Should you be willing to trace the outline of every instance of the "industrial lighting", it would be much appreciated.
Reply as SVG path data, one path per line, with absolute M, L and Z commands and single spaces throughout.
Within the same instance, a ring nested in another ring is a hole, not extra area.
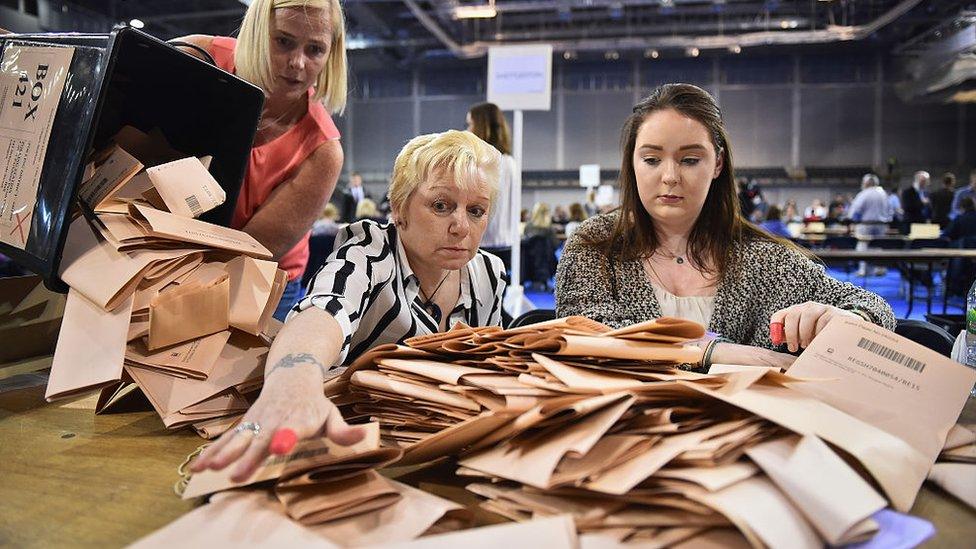
M 660 3 L 661 7 L 666 8 L 670 8 L 674 6 L 674 0 L 660 0 Z
M 464 6 L 459 6 L 454 9 L 454 17 L 457 19 L 494 18 L 497 14 L 495 7 L 495 0 L 489 0 L 488 4 L 484 5 Z
M 780 26 L 782 29 L 786 29 L 789 28 L 789 22 L 785 20 L 784 20 L 780 22 Z
M 144 28 L 145 24 L 142 20 L 133 18 L 129 22 L 129 26 L 134 27 L 132 28 L 140 29 Z
M 687 54 L 688 55 L 692 57 L 698 57 L 700 53 L 700 52 L 699 48 L 695 47 L 691 47 L 686 50 Z
M 649 50 L 645 50 L 644 54 L 645 58 L 649 58 L 656 59 L 659 57 L 659 53 L 657 50 L 653 49 L 647 49 Z
M 729 47 L 729 51 L 734 54 L 740 54 L 742 50 L 741 46 L 738 45 L 734 45 Z
M 616 51 L 607 51 L 609 52 L 605 52 L 604 56 L 605 60 L 618 60 L 620 56 L 618 52 Z
M 563 56 L 564 60 L 574 60 L 577 58 L 577 54 L 573 51 L 564 51 Z

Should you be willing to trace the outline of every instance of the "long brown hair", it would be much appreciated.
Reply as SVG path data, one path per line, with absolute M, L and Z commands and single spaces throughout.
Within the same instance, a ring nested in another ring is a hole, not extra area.
M 484 102 L 474 105 L 469 111 L 472 122 L 472 133 L 491 145 L 504 154 L 511 154 L 511 138 L 507 122 L 501 110 L 494 103 Z
M 722 158 L 722 170 L 711 183 L 707 196 L 689 237 L 688 252 L 693 263 L 708 274 L 724 276 L 730 260 L 729 251 L 733 244 L 749 239 L 771 240 L 793 246 L 787 241 L 770 236 L 748 222 L 741 213 L 735 187 L 731 146 L 722 121 L 720 109 L 710 94 L 696 86 L 688 84 L 666 84 L 660 86 L 637 104 L 623 126 L 621 140 L 623 156 L 618 183 L 621 191 L 621 204 L 614 230 L 607 239 L 590 243 L 605 248 L 611 258 L 615 256 L 625 261 L 639 260 L 651 256 L 660 244 L 650 215 L 643 205 L 638 194 L 633 158 L 639 129 L 647 117 L 654 112 L 671 109 L 702 124 L 708 132 L 717 155 Z

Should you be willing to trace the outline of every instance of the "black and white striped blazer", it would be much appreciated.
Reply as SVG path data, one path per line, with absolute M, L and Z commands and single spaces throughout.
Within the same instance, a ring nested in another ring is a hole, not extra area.
M 419 294 L 419 282 L 409 265 L 395 226 L 389 223 L 381 224 L 368 219 L 348 225 L 337 234 L 334 251 L 309 283 L 307 295 L 293 309 L 291 315 L 313 306 L 323 309 L 337 320 L 345 337 L 337 365 L 347 364 L 372 347 L 387 343 L 399 343 L 408 337 L 439 332 L 437 323 L 423 307 Z M 498 257 L 481 250 L 461 270 L 461 291 L 457 306 L 451 311 L 447 325 L 463 322 L 471 326 L 501 325 L 502 301 L 507 282 L 504 265 Z

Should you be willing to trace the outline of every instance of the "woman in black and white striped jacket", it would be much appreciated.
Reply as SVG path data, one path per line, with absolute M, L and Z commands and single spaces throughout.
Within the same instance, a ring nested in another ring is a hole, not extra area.
M 502 300 L 506 282 L 502 260 L 478 249 L 497 195 L 499 152 L 470 132 L 452 131 L 421 136 L 410 141 L 396 158 L 389 195 L 394 223 L 382 224 L 369 220 L 353 223 L 338 233 L 335 251 L 311 281 L 307 296 L 294 307 L 268 354 L 262 393 L 243 419 L 245 428 L 227 432 L 195 461 L 194 470 L 221 469 L 236 461 L 233 479 L 245 479 L 269 453 L 270 434 L 288 427 L 301 439 L 323 434 L 342 444 L 354 443 L 363 437 L 359 429 L 348 426 L 321 389 L 327 370 L 350 361 L 373 346 L 445 330 L 458 321 L 473 326 L 500 325 Z

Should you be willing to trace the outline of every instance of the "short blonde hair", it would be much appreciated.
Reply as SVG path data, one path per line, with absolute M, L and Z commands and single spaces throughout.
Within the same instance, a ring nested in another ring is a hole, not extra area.
M 254 0 L 247 9 L 239 33 L 235 56 L 235 63 L 237 75 L 267 91 L 271 89 L 273 78 L 271 67 L 271 26 L 274 9 L 290 8 L 323 9 L 329 12 L 332 38 L 326 63 L 314 87 L 313 99 L 322 102 L 331 114 L 340 114 L 344 111 L 347 95 L 347 59 L 345 47 L 345 20 L 339 0 Z
M 355 214 L 357 219 L 362 218 L 373 218 L 378 216 L 377 204 L 372 200 L 368 198 L 364 198 L 358 203 Z
M 338 218 L 339 214 L 338 208 L 332 203 L 330 201 L 325 207 L 322 214 L 321 218 L 334 220 Z
M 444 170 L 453 174 L 455 183 L 462 189 L 471 190 L 472 179 L 481 180 L 488 185 L 491 204 L 494 205 L 499 186 L 499 167 L 501 155 L 496 149 L 468 131 L 449 130 L 445 132 L 418 136 L 409 141 L 400 152 L 395 160 L 392 178 L 388 194 L 392 211 L 399 214 L 412 193 L 437 170 Z

